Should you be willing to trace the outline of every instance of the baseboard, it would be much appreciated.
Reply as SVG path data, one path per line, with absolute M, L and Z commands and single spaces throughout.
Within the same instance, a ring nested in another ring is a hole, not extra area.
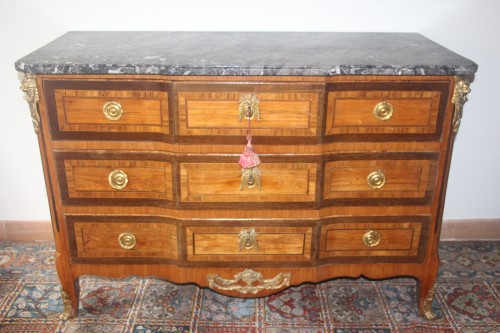
M 46 220 L 44 221 L 0 221 L 0 240 L 17 241 L 26 241 L 53 242 L 54 240 L 51 222 Z
M 441 235 L 441 241 L 478 240 L 500 240 L 500 217 L 493 219 L 462 219 L 444 220 Z M 0 240 L 17 241 L 53 241 L 54 239 L 50 221 L 0 221 Z
M 441 232 L 441 241 L 466 240 L 500 240 L 500 218 L 493 218 L 491 219 L 449 219 L 444 221 Z

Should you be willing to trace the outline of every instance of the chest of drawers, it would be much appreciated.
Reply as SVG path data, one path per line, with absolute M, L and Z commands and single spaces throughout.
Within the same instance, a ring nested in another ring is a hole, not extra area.
M 340 277 L 385 278 L 408 275 L 419 280 L 418 305 L 420 313 L 431 319 L 430 307 L 438 266 L 437 247 L 454 136 L 458 129 L 475 64 L 415 34 L 248 33 L 115 33 L 70 33 L 15 63 L 18 70 L 25 73 L 22 88 L 27 94 L 34 126 L 40 143 L 57 250 L 56 261 L 67 317 L 76 315 L 79 277 L 88 274 L 112 277 L 155 276 L 177 283 L 194 283 L 235 297 L 260 297 L 280 291 L 288 286 Z M 237 164 L 250 134 L 260 161 L 257 171 L 249 171 Z M 124 47 L 115 49 L 105 41 L 124 42 Z M 373 41 L 390 43 L 384 52 Z

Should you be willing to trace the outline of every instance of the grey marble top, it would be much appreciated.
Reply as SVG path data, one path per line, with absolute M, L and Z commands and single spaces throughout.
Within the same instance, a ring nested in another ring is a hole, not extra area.
M 475 63 L 415 33 L 340 33 L 318 32 L 68 32 L 59 38 L 19 60 L 14 64 L 19 72 L 42 74 L 155 74 L 178 75 L 360 75 L 463 75 L 476 73 L 477 67 Z

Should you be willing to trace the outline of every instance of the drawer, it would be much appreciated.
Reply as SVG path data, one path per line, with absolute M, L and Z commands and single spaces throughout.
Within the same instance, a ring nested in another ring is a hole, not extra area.
M 172 175 L 172 168 L 170 162 L 142 160 L 92 159 L 82 159 L 62 158 L 58 162 L 63 169 L 60 185 L 63 198 L 70 199 L 86 198 L 106 199 L 144 199 L 173 200 Z
M 212 163 L 180 163 L 181 202 L 232 202 L 243 203 L 266 202 L 314 202 L 316 198 L 316 181 L 317 163 L 262 163 L 258 166 L 261 171 L 261 190 L 256 186 L 252 188 L 245 187 L 241 190 L 241 168 L 236 162 L 230 163 Z
M 175 225 L 162 223 L 108 222 L 81 222 L 77 220 L 73 223 L 74 233 L 74 239 L 76 246 L 76 251 L 75 255 L 80 258 L 132 258 L 136 257 L 155 258 L 164 258 L 177 259 L 178 255 L 177 242 L 177 229 Z
M 59 125 L 59 130 L 64 131 L 99 132 L 158 132 L 168 134 L 168 97 L 166 92 L 122 91 L 68 90 L 55 90 Z
M 424 159 L 420 160 L 388 159 L 384 160 L 378 159 L 372 160 L 351 160 L 333 161 L 325 163 L 324 194 L 324 199 L 341 199 L 345 198 L 354 199 L 379 198 L 418 198 L 422 199 L 426 198 L 434 188 L 437 174 L 437 160 Z
M 320 258 L 331 257 L 395 256 L 403 256 L 414 257 L 418 255 L 419 247 L 423 233 L 423 228 L 424 224 L 420 222 L 382 222 L 378 223 L 370 222 L 361 223 L 357 222 L 350 222 L 348 223 L 333 223 L 324 225 L 321 230 L 320 254 Z
M 44 92 L 48 109 L 55 116 L 50 118 L 51 126 L 51 133 L 54 138 L 76 139 L 119 139 L 134 140 L 147 138 L 156 139 L 160 136 L 168 135 L 170 131 L 167 84 L 162 82 L 135 80 L 125 81 L 113 80 L 105 81 L 83 80 L 53 81 L 48 79 L 44 84 Z
M 328 93 L 328 101 L 326 125 L 326 135 L 351 134 L 398 134 L 402 135 L 415 134 L 434 134 L 437 130 L 441 93 L 440 91 L 334 91 Z
M 313 137 L 317 136 L 318 116 L 321 97 L 324 93 L 320 89 L 315 90 L 307 85 L 296 85 L 270 84 L 253 85 L 243 82 L 238 84 L 226 85 L 222 84 L 212 85 L 179 85 L 176 91 L 177 103 L 175 108 L 179 119 L 179 134 L 186 136 L 240 136 L 245 137 L 247 133 L 248 121 L 245 117 L 249 106 L 253 113 L 258 107 L 259 115 L 255 113 L 251 123 L 253 135 L 257 137 L 268 136 Z M 254 98 L 259 104 L 253 104 L 244 98 Z M 246 111 L 240 121 L 240 107 Z
M 310 260 L 312 227 L 197 227 L 186 227 L 187 259 L 193 261 L 274 261 L 297 260 Z

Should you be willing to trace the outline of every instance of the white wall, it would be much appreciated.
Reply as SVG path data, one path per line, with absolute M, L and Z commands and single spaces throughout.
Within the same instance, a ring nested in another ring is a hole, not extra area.
M 23 99 L 14 65 L 16 60 L 69 30 L 219 30 L 274 31 L 361 31 L 418 32 L 429 38 L 478 63 L 479 67 L 456 142 L 448 190 L 445 218 L 500 218 L 500 129 L 499 90 L 500 32 L 500 0 L 344 0 L 340 1 L 326 0 L 244 0 L 217 0 L 205 1 L 183 0 L 174 1 L 162 0 L 109 0 L 105 1 L 33 0 L 14 1 L 0 0 L 0 90 L 1 94 L 0 121 L 0 220 L 48 220 L 49 215 L 37 142 L 31 123 L 28 106 Z

